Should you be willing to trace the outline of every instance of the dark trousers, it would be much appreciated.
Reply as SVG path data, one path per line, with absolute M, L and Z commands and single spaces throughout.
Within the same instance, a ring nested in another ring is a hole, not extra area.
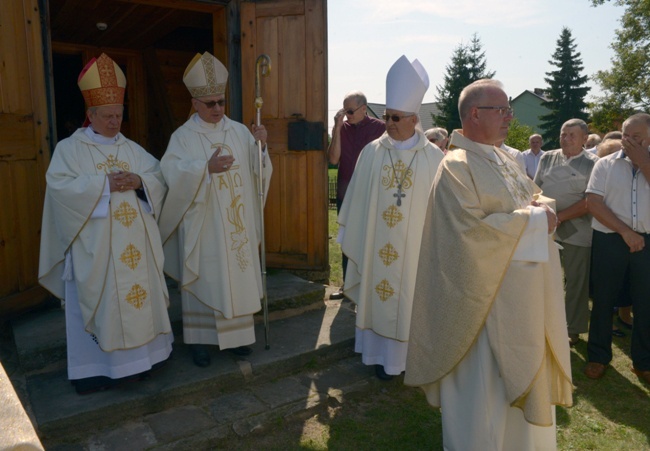
M 618 301 L 626 283 L 629 283 L 629 291 L 634 313 L 634 324 L 631 341 L 631 356 L 634 367 L 643 371 L 650 370 L 650 235 L 645 235 L 645 246 L 642 251 L 631 253 L 627 245 L 619 234 L 594 231 L 592 245 L 591 279 L 593 292 L 592 297 L 593 302 L 589 329 L 588 350 L 588 361 L 607 364 L 612 360 L 612 312 Z
M 346 255 L 342 253 L 342 269 L 343 273 L 342 275 L 344 280 L 345 280 L 346 270 L 347 268 L 348 258 Z M 338 198 L 336 200 L 337 216 L 340 211 L 340 210 L 343 200 Z

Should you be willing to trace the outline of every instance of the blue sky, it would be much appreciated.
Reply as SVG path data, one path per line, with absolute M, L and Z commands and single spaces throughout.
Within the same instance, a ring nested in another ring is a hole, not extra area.
M 344 95 L 349 91 L 359 89 L 365 93 L 369 102 L 384 103 L 386 74 L 391 65 L 403 54 L 411 60 L 418 58 L 428 72 L 430 85 L 423 102 L 435 101 L 436 86 L 441 85 L 453 51 L 461 43 L 468 43 L 475 32 L 481 39 L 489 70 L 496 71 L 495 78 L 503 82 L 508 96 L 515 97 L 526 89 L 545 88 L 544 73 L 554 69 L 549 63 L 563 26 L 570 28 L 582 58 L 585 74 L 591 76 L 599 70 L 609 70 L 613 53 L 610 47 L 624 9 L 609 3 L 594 8 L 588 0 L 331 0 L 327 2 L 328 14 L 329 129 L 331 130 L 334 114 L 341 106 Z M 592 91 L 588 99 L 599 92 L 594 82 L 589 81 Z

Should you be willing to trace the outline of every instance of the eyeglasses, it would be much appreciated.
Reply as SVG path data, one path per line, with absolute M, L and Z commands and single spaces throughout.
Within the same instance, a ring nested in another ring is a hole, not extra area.
M 217 105 L 222 108 L 223 108 L 226 102 L 225 99 L 221 99 L 217 101 L 212 101 L 206 102 L 201 100 L 197 98 L 194 99 L 204 104 L 208 109 L 212 109 Z
M 384 114 L 382 117 L 382 119 L 386 122 L 388 122 L 389 119 L 393 121 L 394 122 L 399 122 L 402 118 L 414 116 L 414 114 L 404 115 L 390 115 Z
M 365 105 L 360 105 L 360 106 L 353 110 L 351 109 L 345 111 L 346 114 L 348 115 L 352 115 L 362 107 Z
M 477 109 L 485 109 L 498 110 L 499 114 L 503 117 L 506 116 L 511 116 L 515 113 L 514 112 L 513 108 L 509 106 L 506 107 L 502 106 L 478 106 Z

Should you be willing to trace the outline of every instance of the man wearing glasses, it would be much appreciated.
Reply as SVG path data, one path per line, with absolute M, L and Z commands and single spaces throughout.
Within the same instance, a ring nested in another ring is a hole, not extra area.
M 225 92 L 228 73 L 222 63 L 209 53 L 195 56 L 186 69 L 183 80 L 192 97 L 192 106 L 196 111 L 172 136 L 160 164 L 169 189 L 159 222 L 165 253 L 165 272 L 177 281 L 181 290 L 184 340 L 190 347 L 194 363 L 201 367 L 209 366 L 211 360 L 207 345 L 217 345 L 238 355 L 248 355 L 252 350 L 247 346 L 255 342 L 253 314 L 261 309 L 262 286 L 258 246 L 261 239 L 257 222 L 259 214 L 258 188 L 257 184 L 259 171 L 263 172 L 266 194 L 272 171 L 271 162 L 265 151 L 261 169 L 256 140 L 266 147 L 267 132 L 263 126 L 253 126 L 253 134 L 243 125 L 225 116 Z
M 386 133 L 363 148 L 340 211 L 339 220 L 342 231 L 342 250 L 349 258 L 345 279 L 345 295 L 357 304 L 355 351 L 361 353 L 364 365 L 375 365 L 376 376 L 385 381 L 404 371 L 406 358 L 414 285 L 427 196 L 443 154 L 438 148 L 428 141 L 418 124 L 418 112 L 429 84 L 428 75 L 417 59 L 411 62 L 403 55 L 389 70 L 386 83 Z
M 338 165 L 337 178 L 337 193 L 336 202 L 338 215 L 361 150 L 370 142 L 380 137 L 385 132 L 385 125 L 383 121 L 367 116 L 367 100 L 364 94 L 358 90 L 346 94 L 343 103 L 343 108 L 337 112 L 334 118 L 334 127 L 332 131 L 332 139 L 327 151 L 329 163 L 333 165 Z M 330 299 L 343 299 L 343 286 L 339 291 L 331 295 Z M 346 270 L 348 258 L 344 253 L 342 258 L 343 276 Z
M 431 405 L 442 408 L 443 448 L 457 450 L 495 449 L 556 449 L 555 405 L 572 405 L 570 354 L 566 332 L 561 270 L 557 246 L 551 238 L 556 225 L 556 214 L 542 202 L 552 203 L 551 199 L 541 197 L 539 189 L 504 151 L 493 144 L 506 137 L 512 113 L 501 84 L 495 80 L 479 80 L 462 90 L 459 100 L 462 131 L 453 133 L 448 154 L 442 163 L 430 194 L 423 235 L 415 291 L 405 384 L 422 387 Z

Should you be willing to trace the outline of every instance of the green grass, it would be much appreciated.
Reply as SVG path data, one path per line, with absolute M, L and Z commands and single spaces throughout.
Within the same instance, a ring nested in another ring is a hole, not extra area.
M 331 401 L 315 412 L 279 419 L 272 429 L 238 440 L 237 449 L 301 450 L 441 450 L 442 446 L 440 411 L 429 406 L 420 390 L 403 386 L 401 377 L 368 392 L 345 394 L 343 403 Z M 641 383 L 632 372 L 629 354 L 630 332 L 626 330 L 627 338 L 614 338 L 613 347 L 614 358 L 604 378 L 598 381 L 589 380 L 582 372 L 587 359 L 586 334 L 581 336 L 582 340 L 571 352 L 574 391 L 574 406 L 570 408 L 557 408 L 557 437 L 559 450 L 650 450 L 650 387 Z M 338 231 L 335 210 L 329 210 L 330 284 L 340 286 L 342 279 L 340 246 L 335 242 Z
M 329 217 L 329 251 L 330 273 L 330 285 L 337 286 L 341 286 L 343 283 L 343 279 L 341 255 L 341 250 L 340 246 L 336 241 L 338 231 L 337 214 L 335 209 L 331 209 L 328 211 Z
M 279 418 L 272 425 L 245 437 L 233 437 L 219 444 L 218 449 L 259 450 L 388 450 L 413 451 L 442 449 L 441 418 L 440 411 L 429 406 L 420 390 L 404 386 L 400 377 L 386 383 L 375 381 L 371 389 L 342 395 L 343 403 L 331 398 L 317 409 Z M 574 406 L 570 408 L 557 408 L 557 437 L 559 450 L 650 450 L 650 388 L 639 381 L 630 370 L 629 336 L 625 338 L 614 338 L 614 359 L 603 379 L 595 381 L 586 378 L 582 373 L 586 357 L 586 342 L 580 342 L 571 352 L 574 386 Z

